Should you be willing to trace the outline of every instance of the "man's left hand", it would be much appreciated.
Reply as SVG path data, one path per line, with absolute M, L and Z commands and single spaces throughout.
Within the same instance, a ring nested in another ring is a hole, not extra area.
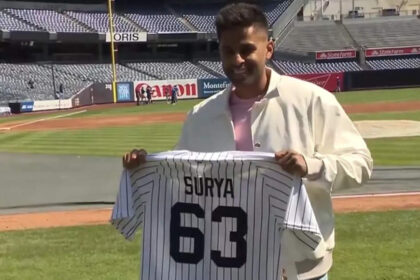
M 306 162 L 304 158 L 301 154 L 291 150 L 287 150 L 283 151 L 280 151 L 275 153 L 275 159 L 284 170 L 294 175 L 301 177 L 303 177 L 307 175 L 308 170 Z

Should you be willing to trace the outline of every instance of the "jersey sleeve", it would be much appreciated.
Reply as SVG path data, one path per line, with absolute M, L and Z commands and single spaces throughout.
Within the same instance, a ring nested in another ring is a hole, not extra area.
M 291 192 L 289 202 L 284 221 L 284 231 L 282 239 L 286 240 L 287 246 L 293 253 L 295 262 L 305 259 L 316 259 L 322 257 L 325 253 L 326 247 L 315 216 L 307 193 L 304 184 L 299 185 L 294 187 Z
M 121 175 L 118 195 L 117 196 L 112 212 L 111 219 L 111 223 L 126 239 L 133 240 L 136 230 L 142 225 L 143 221 L 143 207 L 141 206 L 135 209 L 135 205 L 133 195 L 133 189 L 129 170 L 124 170 Z

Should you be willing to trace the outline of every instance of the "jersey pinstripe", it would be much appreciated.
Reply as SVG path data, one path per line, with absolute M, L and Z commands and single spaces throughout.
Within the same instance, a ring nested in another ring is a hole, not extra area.
M 143 227 L 141 276 L 143 280 L 187 280 L 280 279 L 280 243 L 282 231 L 287 228 L 304 244 L 314 249 L 320 240 L 320 234 L 312 208 L 301 180 L 281 170 L 275 162 L 272 154 L 249 152 L 196 153 L 184 151 L 175 151 L 148 156 L 147 163 L 136 169 L 122 172 L 119 192 L 112 212 L 111 223 L 128 239 L 133 238 L 137 229 Z

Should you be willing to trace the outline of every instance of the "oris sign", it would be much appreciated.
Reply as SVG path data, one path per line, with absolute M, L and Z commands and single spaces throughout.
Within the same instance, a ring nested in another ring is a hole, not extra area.
M 167 96 L 171 94 L 172 89 L 176 84 L 178 87 L 178 99 L 194 99 L 198 98 L 198 94 L 197 79 L 184 79 L 182 80 L 162 80 L 140 81 L 134 82 L 135 93 L 142 93 L 142 88 L 145 92 L 150 85 L 152 92 L 152 100 L 166 100 Z
M 113 35 L 113 41 L 116 42 L 146 42 L 147 40 L 147 33 L 145 32 L 114 32 Z M 106 33 L 106 42 L 111 42 L 111 33 L 107 32 L 109 33 Z

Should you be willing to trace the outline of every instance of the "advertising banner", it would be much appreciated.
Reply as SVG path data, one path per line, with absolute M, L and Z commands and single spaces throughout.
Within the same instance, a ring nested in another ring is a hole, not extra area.
M 198 82 L 198 94 L 199 98 L 206 98 L 223 90 L 228 86 L 230 85 L 230 81 L 226 78 L 220 78 L 218 79 L 199 79 Z
M 34 101 L 25 101 L 20 103 L 20 112 L 32 112 L 33 110 L 34 105 Z
M 11 113 L 11 108 L 9 107 L 4 106 L 0 106 L 0 116 L 5 115 L 10 115 Z
M 343 77 L 344 77 L 343 73 L 321 73 L 319 74 L 302 74 L 290 75 L 290 76 L 304 80 L 315 84 L 331 92 L 340 91 L 342 90 L 343 86 Z
M 62 100 L 50 100 L 34 101 L 33 107 L 33 111 L 53 110 L 60 109 L 67 109 L 72 108 L 72 103 L 71 99 L 64 99 Z
M 117 102 L 127 102 L 134 101 L 133 83 L 129 82 L 119 82 L 116 87 L 117 87 L 116 91 L 117 95 Z
M 356 50 L 351 50 L 353 49 L 349 50 L 341 50 L 321 51 L 317 51 L 316 54 L 316 60 L 326 60 L 343 59 L 356 58 Z
M 141 88 L 145 89 L 150 86 L 152 90 L 152 100 L 166 100 L 167 96 L 171 93 L 173 86 L 177 85 L 179 90 L 178 93 L 178 99 L 194 99 L 198 98 L 198 88 L 196 79 L 182 79 L 178 80 L 158 80 L 142 81 L 138 81 L 134 82 L 134 91 L 137 93 L 141 93 Z
M 139 42 L 146 42 L 147 40 L 147 32 L 114 32 L 113 34 L 113 38 L 114 42 L 128 42 L 132 43 Z M 106 33 L 106 42 L 111 42 L 111 33 L 107 32 L 109 33 Z
M 92 86 L 91 93 L 91 104 L 96 104 L 111 103 L 115 102 L 113 100 L 112 83 L 97 83 Z
M 370 57 L 377 57 L 394 56 L 415 55 L 419 55 L 420 53 L 420 46 L 414 46 L 410 47 L 405 47 L 385 48 L 370 48 L 365 50 L 365 57 L 369 58 Z

